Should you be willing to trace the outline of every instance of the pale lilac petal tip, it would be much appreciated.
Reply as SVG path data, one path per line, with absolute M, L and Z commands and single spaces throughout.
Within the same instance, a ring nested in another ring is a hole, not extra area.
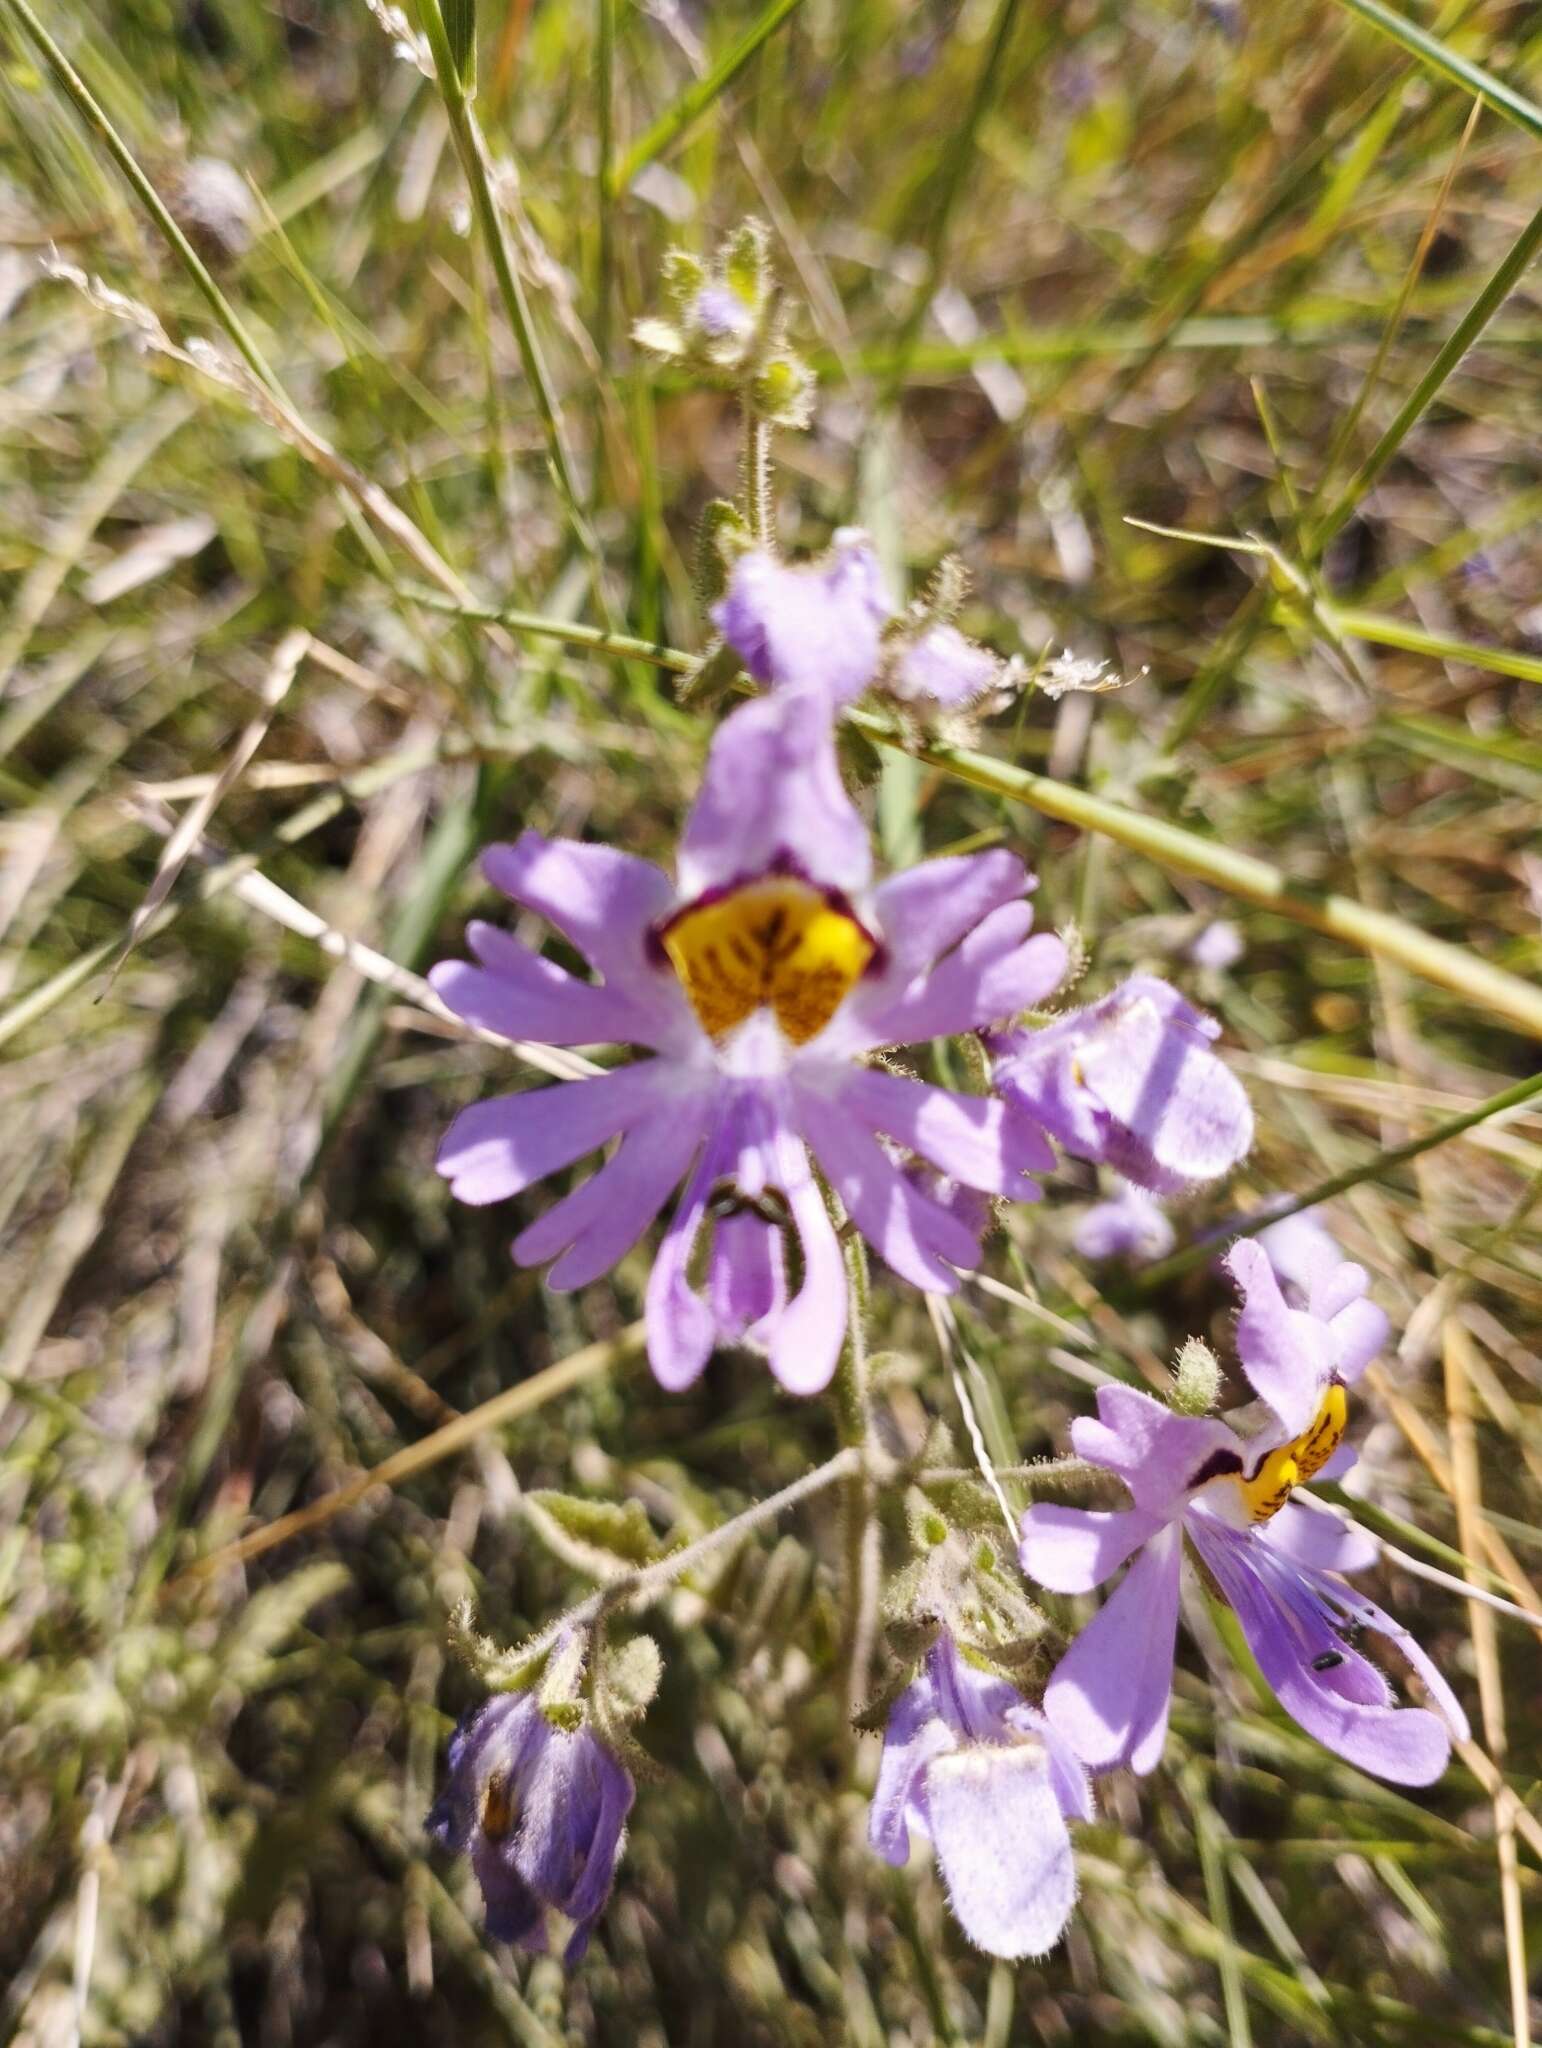
M 954 1913 L 968 1939 L 987 1953 L 1010 1960 L 1044 1955 L 1061 1936 L 1076 1898 L 1074 1856 L 1044 1747 L 1031 1742 L 1012 1748 L 964 1748 L 936 1758 L 928 1768 L 926 1790 L 932 1837 Z
M 1126 1765 L 1143 1775 L 1157 1768 L 1164 1747 L 1171 1693 L 1182 1552 L 1180 1531 L 1172 1525 L 1149 1539 L 1118 1589 L 1077 1637 L 1049 1680 L 1044 1703 L 1046 1717 L 1093 1771 Z
M 1272 1408 L 1288 1438 L 1299 1435 L 1311 1422 L 1335 1368 L 1336 1353 L 1328 1328 L 1305 1312 L 1288 1308 L 1265 1252 L 1254 1241 L 1240 1240 L 1227 1256 L 1226 1265 L 1243 1296 L 1244 1305 L 1236 1327 L 1238 1357 L 1255 1392 Z

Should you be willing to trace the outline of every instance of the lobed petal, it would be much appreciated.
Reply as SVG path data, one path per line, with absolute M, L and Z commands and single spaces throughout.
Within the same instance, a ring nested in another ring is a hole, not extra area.
M 1060 1937 L 1076 1899 L 1076 1880 L 1071 1844 L 1052 1780 L 1047 1750 L 1037 1742 L 1002 1747 L 969 1746 L 935 1758 L 924 1772 L 930 1829 L 954 1913 L 968 1938 L 987 1953 L 1008 1959 L 1044 1955 Z
M 1180 1529 L 1171 1524 L 1149 1539 L 1114 1594 L 1078 1635 L 1052 1675 L 1044 1696 L 1044 1710 L 1052 1725 L 1094 1772 L 1125 1765 L 1144 1775 L 1157 1768 L 1164 1747 L 1171 1693 L 1182 1554 Z
M 1066 1594 L 1085 1593 L 1105 1582 L 1131 1554 L 1166 1525 L 1160 1517 L 1139 1509 L 1111 1511 L 1085 1510 L 1057 1503 L 1043 1503 L 1030 1506 L 1021 1517 L 1020 1561 L 1025 1574 L 1050 1590 Z
M 1225 1423 L 1215 1418 L 1180 1415 L 1142 1390 L 1120 1384 L 1101 1386 L 1097 1392 L 1098 1418 L 1079 1417 L 1071 1424 L 1071 1441 L 1078 1455 L 1123 1479 L 1137 1507 L 1165 1521 L 1180 1511 L 1193 1487 L 1221 1471 L 1242 1469 L 1241 1443 Z
M 878 662 L 881 627 L 891 612 L 882 590 L 878 560 L 865 536 L 849 528 L 838 533 L 829 554 L 817 564 L 789 567 L 761 548 L 742 554 L 732 570 L 724 598 L 712 609 L 713 621 L 759 683 L 817 688 L 831 709 L 860 695 L 872 678 Z
M 1038 1189 L 1024 1180 L 1018 1161 L 1033 1141 L 995 1097 L 963 1095 L 880 1069 L 841 1067 L 832 1073 L 830 1092 L 859 1122 L 896 1140 L 953 1179 L 973 1188 L 1021 1199 L 1037 1197 Z
M 830 712 L 818 697 L 790 690 L 746 704 L 727 717 L 714 737 L 700 788 L 680 840 L 677 863 L 681 895 L 686 899 L 789 865 L 816 886 L 858 895 L 872 878 L 869 831 L 844 788 L 836 756 Z
M 1275 1413 L 1287 1438 L 1301 1434 L 1312 1420 L 1335 1367 L 1335 1348 L 1326 1327 L 1305 1312 L 1288 1308 L 1265 1251 L 1255 1242 L 1240 1239 L 1224 1261 L 1245 1300 L 1236 1331 L 1237 1352 L 1252 1387 Z
M 654 1219 L 684 1175 L 701 1140 L 707 1116 L 706 1103 L 674 1104 L 644 1120 L 625 1136 L 616 1154 L 584 1183 L 557 1202 L 515 1239 L 511 1252 L 517 1264 L 531 1266 L 556 1258 L 546 1283 L 557 1292 L 586 1286 L 616 1265 Z
M 469 1106 L 454 1119 L 439 1148 L 436 1169 L 451 1181 L 456 1198 L 477 1206 L 508 1198 L 619 1135 L 682 1092 L 681 1070 L 671 1061 L 650 1058 L 597 1076 L 492 1098 Z

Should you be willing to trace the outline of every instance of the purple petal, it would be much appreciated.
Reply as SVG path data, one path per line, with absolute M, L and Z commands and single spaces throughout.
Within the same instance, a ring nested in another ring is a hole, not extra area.
M 1307 1313 L 1287 1308 L 1266 1253 L 1257 1243 L 1242 1239 L 1230 1250 L 1225 1262 L 1245 1301 L 1235 1332 L 1238 1355 L 1252 1387 L 1277 1415 L 1287 1438 L 1300 1435 L 1312 1421 L 1335 1366 L 1334 1349 L 1327 1330 Z
M 924 968 L 929 968 L 993 911 L 1023 896 L 1034 884 L 1019 857 L 999 847 L 971 855 L 951 856 L 925 861 L 880 883 L 874 894 L 876 920 L 898 989 Z
M 445 1003 L 467 1022 L 511 1039 L 526 1039 L 550 1045 L 653 1043 L 652 1019 L 616 990 L 582 981 L 490 925 L 474 921 L 468 928 L 468 940 L 486 966 L 481 969 L 459 961 L 442 962 L 430 970 L 428 980 Z
M 1173 1524 L 1150 1538 L 1117 1590 L 1081 1632 L 1052 1675 L 1044 1699 L 1045 1712 L 1054 1727 L 1093 1771 L 1127 1765 L 1143 1776 L 1156 1768 L 1164 1748 L 1171 1693 L 1182 1552 L 1180 1529 Z
M 821 1392 L 834 1374 L 847 1321 L 847 1285 L 840 1247 L 821 1194 L 805 1170 L 802 1183 L 784 1190 L 803 1252 L 804 1280 L 798 1293 L 765 1332 L 773 1375 L 789 1393 L 804 1396 Z
M 1073 1235 L 1073 1245 L 1079 1256 L 1090 1261 L 1122 1259 L 1143 1263 L 1163 1258 L 1177 1242 L 1174 1227 L 1156 1200 L 1143 1188 L 1126 1182 L 1112 1198 L 1089 1207 L 1080 1218 Z
M 766 684 L 816 687 L 833 707 L 858 697 L 871 680 L 878 661 L 880 628 L 889 615 L 876 556 L 864 535 L 848 530 L 838 535 L 830 552 L 820 563 L 792 568 L 761 549 L 743 555 L 734 566 L 725 596 L 713 609 L 712 618 L 755 679 Z
M 951 1293 L 958 1284 L 952 1266 L 972 1268 L 979 1258 L 978 1240 L 954 1216 L 924 1195 L 864 1128 L 835 1099 L 813 1100 L 801 1094 L 793 1102 L 801 1132 L 862 1234 L 901 1277 L 924 1289 Z
M 1053 1591 L 1069 1594 L 1086 1592 L 1106 1581 L 1131 1554 L 1165 1525 L 1161 1518 L 1141 1510 L 1093 1511 L 1055 1503 L 1032 1505 L 1021 1517 L 1020 1563 L 1027 1576 Z
M 869 1845 L 895 1867 L 905 1864 L 910 1853 L 910 1828 L 926 1832 L 926 1817 L 920 1800 L 924 1769 L 933 1758 L 954 1747 L 956 1737 L 938 1714 L 934 1687 L 924 1671 L 893 1703 L 885 1729 L 882 1754 L 869 1817 Z
M 830 1082 L 842 1105 L 864 1124 L 895 1139 L 952 1178 L 975 1188 L 1020 1199 L 1036 1197 L 1038 1189 L 1025 1180 L 1011 1153 L 1023 1151 L 1022 1132 L 995 1097 L 961 1095 L 876 1068 L 840 1068 L 831 1073 Z
M 996 683 L 1003 664 L 993 653 L 969 640 L 950 623 L 933 624 L 904 646 L 888 678 L 888 690 L 906 703 L 929 699 L 943 708 L 958 708 L 972 703 Z
M 1379 1559 L 1379 1546 L 1365 1530 L 1328 1509 L 1297 1497 L 1287 1502 L 1268 1522 L 1253 1532 L 1257 1540 L 1266 1542 L 1303 1567 L 1349 1574 L 1371 1568 Z
M 1393 1707 L 1383 1675 L 1345 1644 L 1316 1590 L 1317 1575 L 1302 1572 L 1282 1551 L 1231 1530 L 1218 1535 L 1197 1515 L 1192 1524 L 1195 1539 L 1234 1611 L 1261 1673 L 1285 1710 L 1308 1733 L 1350 1763 L 1395 1783 L 1424 1786 L 1439 1777 L 1449 1758 L 1449 1736 L 1439 1717 L 1424 1710 Z M 1346 1605 L 1341 1587 L 1328 1586 L 1335 1599 Z M 1353 1603 L 1370 1616 L 1370 1603 Z
M 1242 1470 L 1241 1445 L 1230 1429 L 1218 1419 L 1180 1415 L 1139 1389 L 1116 1384 L 1098 1388 L 1098 1419 L 1078 1417 L 1070 1428 L 1076 1453 L 1123 1479 L 1137 1507 L 1165 1521 L 1177 1512 L 1200 1477 Z
M 571 941 L 603 977 L 608 987 L 627 997 L 664 1030 L 678 1028 L 685 1005 L 673 977 L 649 948 L 649 932 L 676 905 L 675 891 L 667 876 L 657 866 L 607 846 L 547 838 L 527 830 L 516 843 L 490 846 L 482 856 L 482 868 L 490 882 L 516 902 L 536 912 Z
M 1244 1090 L 1210 1048 L 1219 1027 L 1158 978 L 1137 974 L 1097 1002 L 1037 1032 L 1010 1032 L 998 1044 L 997 1083 L 1077 1156 L 1113 1166 L 1133 1182 L 1158 1192 L 1173 1193 L 1223 1173 L 1245 1154 L 1252 1142 L 1252 1115 Z
M 1321 1210 L 1313 1208 L 1265 1226 L 1252 1239 L 1263 1249 L 1291 1305 L 1302 1305 L 1308 1300 L 1316 1281 L 1343 1263 L 1342 1251 L 1321 1220 Z
M 1041 1002 L 1065 976 L 1066 954 L 1063 941 L 1051 932 L 1023 939 L 1031 923 L 1031 906 L 1013 902 L 989 914 L 952 952 L 900 992 L 890 995 L 883 983 L 860 989 L 850 1003 L 851 1049 L 910 1044 L 989 1026 Z
M 439 1147 L 436 1169 L 449 1180 L 458 1199 L 481 1206 L 512 1196 L 635 1125 L 670 1098 L 682 1094 L 682 1071 L 671 1061 L 649 1058 L 598 1076 L 493 1098 L 472 1105 L 457 1115 Z
M 1076 1881 L 1071 1844 L 1052 1782 L 1046 1749 L 1036 1742 L 1019 1742 L 1010 1747 L 971 1746 L 934 1759 L 926 1769 L 926 1793 L 931 1832 L 955 1916 L 971 1941 L 990 1954 L 1009 1959 L 1045 1954 L 1060 1936 L 1076 1899 Z
M 593 1924 L 607 1904 L 622 1846 L 626 1820 L 636 1794 L 632 1777 L 608 1749 L 594 1739 L 590 1764 L 595 1783 L 593 1821 L 587 1852 L 565 1902 L 564 1911 L 577 1924 L 564 1954 L 569 1967 L 582 1958 Z
M 1335 1353 L 1337 1377 L 1351 1386 L 1385 1346 L 1389 1331 L 1389 1320 L 1379 1306 L 1367 1300 L 1356 1300 L 1333 1316 L 1328 1326 Z
M 687 1270 L 718 1172 L 719 1155 L 710 1139 L 661 1241 L 645 1291 L 645 1315 L 648 1361 L 656 1379 L 667 1391 L 682 1391 L 698 1378 L 711 1357 L 718 1329 L 711 1309 L 690 1284 Z
M 715 1225 L 709 1267 L 708 1296 L 720 1334 L 729 1341 L 742 1340 L 761 1320 L 780 1314 L 787 1304 L 787 1284 L 782 1231 L 747 1208 L 719 1218 Z
M 556 1292 L 583 1287 L 610 1270 L 640 1237 L 684 1175 L 701 1140 L 708 1111 L 707 1103 L 676 1105 L 643 1121 L 624 1138 L 618 1152 L 580 1187 L 564 1197 L 515 1239 L 512 1249 L 516 1263 L 535 1266 L 561 1253 L 546 1280 Z
M 686 899 L 789 864 L 815 885 L 855 894 L 865 889 L 872 875 L 869 832 L 842 784 L 829 713 L 818 698 L 791 690 L 743 705 L 722 723 L 713 741 L 703 779 L 680 842 L 677 862 L 681 893 Z
M 1443 1674 L 1413 1636 L 1375 1603 L 1356 1593 L 1352 1601 L 1353 1614 L 1359 1623 L 1393 1642 L 1428 1690 L 1434 1707 L 1453 1737 L 1461 1741 L 1469 1740 L 1471 1731 L 1467 1716 Z

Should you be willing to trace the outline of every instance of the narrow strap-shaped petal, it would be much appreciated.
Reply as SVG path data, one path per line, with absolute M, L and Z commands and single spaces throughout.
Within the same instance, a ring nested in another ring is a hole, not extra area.
M 952 1292 L 958 1284 L 951 1266 L 973 1267 L 979 1256 L 979 1243 L 963 1223 L 923 1193 L 900 1170 L 876 1140 L 836 1101 L 826 1100 L 811 1104 L 804 1096 L 794 1098 L 800 1130 L 862 1234 L 900 1276 L 927 1290 Z
M 846 1109 L 864 1124 L 895 1139 L 952 1178 L 971 1187 L 1020 1199 L 1036 1197 L 1038 1189 L 1024 1178 L 1020 1162 L 1027 1147 L 1022 1126 L 996 1097 L 964 1095 L 876 1068 L 841 1068 L 831 1074 L 832 1090 Z
M 469 1106 L 456 1117 L 442 1141 L 436 1163 L 459 1199 L 477 1206 L 508 1198 L 622 1133 L 683 1088 L 681 1070 L 664 1059 L 647 1059 L 597 1076 L 488 1099 Z
M 1266 1254 L 1255 1242 L 1240 1239 L 1227 1256 L 1226 1263 L 1245 1300 L 1236 1331 L 1237 1353 L 1253 1389 L 1275 1412 L 1288 1438 L 1301 1434 L 1312 1420 L 1335 1366 L 1334 1350 L 1325 1327 L 1305 1312 L 1288 1308 Z
M 546 1282 L 556 1292 L 583 1287 L 610 1270 L 641 1236 L 685 1173 L 700 1142 L 708 1114 L 708 1103 L 675 1103 L 643 1120 L 624 1137 L 616 1154 L 579 1187 L 562 1198 L 514 1240 L 513 1257 L 520 1265 L 533 1265 L 557 1258 Z
M 920 1801 L 921 1775 L 930 1760 L 955 1746 L 956 1737 L 939 1715 L 932 1685 L 924 1670 L 891 1706 L 886 1726 L 878 1774 L 869 1812 L 869 1842 L 874 1851 L 894 1866 L 903 1866 L 910 1853 L 910 1826 L 925 1830 L 925 1816 Z
M 517 842 L 491 845 L 481 859 L 488 880 L 514 901 L 538 913 L 576 946 L 608 983 L 650 1007 L 670 998 L 674 979 L 649 951 L 648 935 L 653 925 L 669 913 L 676 900 L 674 887 L 661 868 L 611 847 L 565 839 L 551 840 L 530 829 Z
M 715 1144 L 710 1137 L 656 1253 L 645 1295 L 646 1344 L 650 1366 L 658 1382 L 669 1391 L 680 1391 L 697 1380 L 712 1355 L 717 1332 L 711 1308 L 689 1283 L 688 1267 L 719 1167 Z
M 915 974 L 933 965 L 991 912 L 1022 897 L 1034 884 L 1020 859 L 1002 847 L 974 854 L 949 856 L 924 861 L 880 883 L 874 893 L 875 916 L 895 988 L 902 988 Z
M 1047 1752 L 1039 1743 L 1025 1742 L 1006 1747 L 969 1746 L 936 1758 L 926 1769 L 926 1793 L 932 1836 L 954 1913 L 968 1938 L 986 1952 L 1009 1960 L 1045 1954 L 1060 1937 L 1076 1899 L 1076 1878 L 1071 1844 L 1052 1782 Z
M 1067 1594 L 1084 1593 L 1105 1582 L 1138 1547 L 1165 1525 L 1160 1517 L 1135 1509 L 1109 1512 L 1086 1510 L 1058 1503 L 1039 1503 L 1026 1510 L 1021 1519 L 1020 1561 L 1025 1574 L 1050 1590 Z
M 618 988 L 583 981 L 493 926 L 474 920 L 467 930 L 468 942 L 483 964 L 480 968 L 461 961 L 443 961 L 430 970 L 429 981 L 444 1001 L 464 1020 L 507 1037 L 554 1045 L 655 1043 L 655 1014 L 640 1007 Z
M 1053 1673 L 1045 1693 L 1044 1710 L 1051 1723 L 1093 1771 L 1127 1765 L 1143 1776 L 1157 1767 L 1165 1742 L 1171 1694 L 1182 1555 L 1180 1530 L 1175 1523 L 1149 1539 L 1116 1591 L 1077 1637 Z
M 787 1278 L 782 1230 L 747 1208 L 718 1218 L 714 1228 L 708 1279 L 708 1297 L 717 1326 L 726 1339 L 737 1341 L 752 1333 L 762 1321 L 780 1314 L 787 1304 Z
M 763 1326 L 772 1373 L 788 1393 L 803 1396 L 822 1392 L 834 1375 L 847 1322 L 847 1282 L 840 1248 L 822 1196 L 805 1168 L 801 1181 L 784 1188 L 803 1256 L 803 1281 L 796 1295 L 781 1312 Z

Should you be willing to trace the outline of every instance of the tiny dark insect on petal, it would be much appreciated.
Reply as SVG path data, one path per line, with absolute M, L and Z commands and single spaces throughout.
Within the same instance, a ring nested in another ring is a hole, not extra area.
M 1312 1660 L 1312 1669 L 1319 1673 L 1329 1671 L 1343 1664 L 1344 1660 L 1343 1653 L 1336 1651 L 1329 1651 L 1320 1654 Z

